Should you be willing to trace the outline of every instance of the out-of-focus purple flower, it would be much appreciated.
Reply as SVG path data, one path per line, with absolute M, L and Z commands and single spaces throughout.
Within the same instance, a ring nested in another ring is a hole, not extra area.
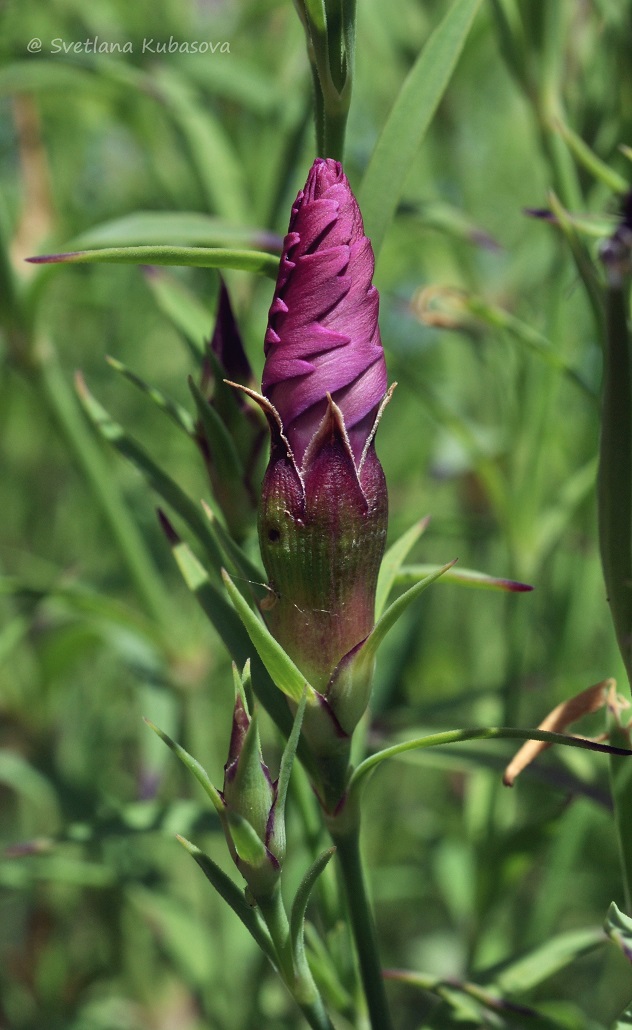
M 224 281 L 220 279 L 220 290 L 214 331 L 206 347 L 199 390 L 192 386 L 199 417 L 195 429 L 195 439 L 203 457 L 216 501 L 223 513 L 230 532 L 238 540 L 242 540 L 254 525 L 258 500 L 257 487 L 261 472 L 260 463 L 265 437 L 265 425 L 258 412 L 248 405 L 243 397 L 225 384 L 227 379 L 248 387 L 254 385 L 254 379 Z
M 278 412 L 298 470 L 303 466 L 306 451 L 325 414 L 329 394 L 341 412 L 355 462 L 359 466 L 387 388 L 386 370 L 378 323 L 379 294 L 372 284 L 374 257 L 370 241 L 365 235 L 359 208 L 339 161 L 317 159 L 311 168 L 304 190 L 297 195 L 286 236 L 265 341 L 266 359 L 261 390 Z

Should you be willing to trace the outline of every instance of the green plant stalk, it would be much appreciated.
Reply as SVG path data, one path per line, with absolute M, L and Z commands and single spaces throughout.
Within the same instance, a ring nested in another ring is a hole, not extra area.
M 610 777 L 611 791 L 614 804 L 614 815 L 619 847 L 622 874 L 624 903 L 627 914 L 632 915 L 632 764 L 620 756 L 610 755 Z M 621 747 L 630 747 L 630 730 L 620 725 L 616 717 L 611 720 L 609 739 L 613 745 Z
M 627 325 L 628 309 L 627 293 L 623 283 L 614 282 L 608 289 L 606 308 L 606 328 L 604 342 L 604 363 L 598 492 L 599 533 L 603 571 L 613 624 L 629 682 L 632 688 L 632 396 L 632 343 Z
M 355 36 L 355 0 L 324 0 L 313 3 L 297 0 L 295 5 L 306 34 L 307 51 L 313 80 L 314 114 L 317 156 L 343 161 L 345 137 L 352 88 Z
M 326 156 L 339 161 L 343 160 L 348 110 L 348 105 L 336 103 L 335 105 L 325 103 L 323 114 L 323 152 Z
M 314 981 L 305 957 L 293 952 L 291 943 L 289 923 L 283 902 L 279 885 L 270 896 L 256 898 L 259 909 L 275 946 L 278 962 L 278 969 L 283 981 L 313 1030 L 334 1030 L 317 987 Z
M 598 493 L 599 533 L 603 569 L 613 625 L 629 683 L 632 690 L 632 412 L 632 341 L 628 327 L 628 280 L 615 261 L 611 266 L 606 260 L 608 280 L 604 345 L 604 364 Z M 610 767 L 611 787 L 620 853 L 626 911 L 632 915 L 632 768 L 620 758 L 612 755 Z M 610 741 L 621 746 L 630 746 L 630 731 L 622 722 L 623 709 L 617 708 L 610 713 Z
M 378 951 L 375 927 L 364 874 L 360 850 L 360 824 L 359 807 L 348 800 L 340 815 L 328 819 L 329 832 L 336 847 L 336 854 L 342 878 L 352 932 L 354 937 L 366 1002 L 372 1030 L 391 1030 L 392 1024 Z

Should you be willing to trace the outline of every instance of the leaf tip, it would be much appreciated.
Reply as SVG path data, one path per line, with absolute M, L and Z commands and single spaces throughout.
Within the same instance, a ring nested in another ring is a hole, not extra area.
M 506 579 L 498 581 L 501 588 L 510 592 L 530 592 L 535 589 L 533 585 L 528 584 L 517 581 Z
M 188 853 L 194 857 L 198 849 L 190 841 L 180 834 L 175 834 L 175 838 Z
M 161 508 L 157 508 L 156 510 L 159 523 L 170 545 L 173 547 L 180 543 L 181 539 L 170 520 Z
M 32 256 L 25 259 L 28 262 L 32 264 L 47 264 L 71 262 L 77 259 L 82 255 L 83 251 L 77 251 L 73 252 L 68 252 L 53 254 Z

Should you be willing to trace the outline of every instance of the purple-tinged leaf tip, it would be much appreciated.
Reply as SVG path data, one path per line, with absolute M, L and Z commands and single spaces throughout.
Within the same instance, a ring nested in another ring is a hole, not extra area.
M 75 252 L 67 252 L 48 255 L 33 256 L 25 259 L 28 263 L 37 264 L 68 263 L 81 260 L 85 251 L 77 251 Z
M 524 208 L 523 213 L 528 216 L 537 219 L 553 223 L 557 223 L 557 218 L 551 210 L 546 208 Z
M 496 581 L 499 588 L 511 592 L 529 592 L 534 589 L 533 585 L 507 579 L 497 579 Z
M 298 468 L 326 410 L 328 393 L 342 412 L 354 459 L 358 465 L 387 387 L 386 369 L 378 324 L 379 295 L 372 283 L 374 259 L 371 243 L 365 235 L 359 207 L 339 162 L 317 158 L 312 167 L 304 189 L 297 195 L 285 240 L 265 340 L 266 359 L 261 390 L 278 411 Z
M 159 522 L 169 544 L 173 547 L 178 545 L 181 541 L 181 539 L 165 513 L 158 507 L 156 511 Z

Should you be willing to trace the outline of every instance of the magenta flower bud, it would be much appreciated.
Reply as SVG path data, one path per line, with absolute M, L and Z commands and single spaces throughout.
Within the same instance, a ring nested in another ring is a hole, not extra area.
M 386 369 L 378 325 L 378 294 L 372 282 L 375 261 L 356 200 L 338 161 L 317 159 L 293 207 L 266 335 L 261 404 L 266 412 L 272 433 L 271 458 L 263 483 L 259 515 L 260 544 L 272 594 L 264 606 L 270 630 L 319 694 L 328 720 L 307 709 L 303 729 L 314 751 L 324 756 L 343 748 L 367 704 L 370 682 L 353 683 L 349 662 L 340 661 L 362 643 L 373 627 L 376 583 L 386 537 L 387 493 L 383 472 L 374 448 L 374 436 L 387 395 Z
M 296 198 L 284 244 L 274 298 L 271 306 L 265 342 L 266 359 L 261 390 L 278 412 L 297 467 L 301 468 L 308 447 L 325 414 L 328 394 L 340 408 L 356 465 L 360 463 L 387 388 L 386 370 L 378 323 L 379 294 L 372 284 L 374 257 L 370 241 L 365 235 L 359 208 L 339 161 L 316 159 L 303 189 Z

